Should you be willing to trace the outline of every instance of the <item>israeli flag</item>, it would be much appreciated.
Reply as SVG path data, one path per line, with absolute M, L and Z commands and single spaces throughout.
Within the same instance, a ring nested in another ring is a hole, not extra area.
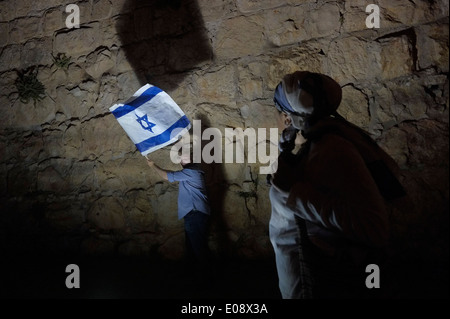
M 185 114 L 171 97 L 165 92 L 159 88 L 149 84 L 147 84 L 141 88 L 128 100 L 123 104 L 115 104 L 109 109 L 141 153 L 144 156 L 150 153 L 174 142 L 181 138 L 183 134 L 187 133 L 192 126 Z

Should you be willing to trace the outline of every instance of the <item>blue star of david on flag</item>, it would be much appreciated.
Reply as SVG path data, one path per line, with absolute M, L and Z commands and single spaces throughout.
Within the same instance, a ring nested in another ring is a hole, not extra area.
M 111 112 L 136 146 L 143 156 L 149 153 L 178 141 L 183 135 L 187 133 L 191 127 L 191 123 L 185 114 L 172 98 L 165 92 L 157 87 L 149 84 L 146 84 L 137 91 L 132 97 L 122 104 L 116 104 L 109 108 Z
M 144 116 L 140 117 L 136 114 L 137 120 L 136 120 L 141 126 L 144 130 L 148 130 L 153 133 L 154 133 L 152 129 L 152 128 L 157 125 L 153 123 L 148 120 L 148 116 L 146 113 Z

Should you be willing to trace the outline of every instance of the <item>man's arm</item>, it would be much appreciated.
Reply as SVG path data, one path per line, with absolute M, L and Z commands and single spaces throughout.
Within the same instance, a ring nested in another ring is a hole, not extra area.
M 154 169 L 158 174 L 163 179 L 168 181 L 167 171 L 159 167 L 152 161 L 148 159 L 147 160 L 148 165 Z

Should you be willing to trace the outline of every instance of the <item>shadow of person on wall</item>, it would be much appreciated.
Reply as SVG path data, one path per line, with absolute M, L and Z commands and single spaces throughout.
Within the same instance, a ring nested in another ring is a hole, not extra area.
M 196 0 L 127 0 L 124 5 L 116 25 L 116 29 L 121 42 L 121 47 L 124 51 L 127 60 L 131 65 L 139 80 L 141 85 L 148 83 L 154 84 L 167 91 L 175 89 L 184 78 L 186 72 L 195 68 L 201 63 L 212 59 L 213 53 L 206 31 L 200 10 Z
M 227 258 L 231 257 L 232 253 L 232 245 L 227 237 L 228 228 L 225 221 L 224 210 L 224 198 L 227 185 L 225 180 L 223 164 L 214 162 L 210 163 L 205 163 L 202 159 L 202 168 L 205 173 L 205 179 L 212 212 L 211 225 L 211 233 L 214 237 L 214 241 L 216 245 L 217 261 L 222 263 Z M 211 128 L 210 120 L 203 114 L 197 114 L 197 120 L 201 120 L 201 135 L 206 129 Z M 210 143 L 210 140 L 204 140 L 200 138 L 202 155 L 206 144 Z

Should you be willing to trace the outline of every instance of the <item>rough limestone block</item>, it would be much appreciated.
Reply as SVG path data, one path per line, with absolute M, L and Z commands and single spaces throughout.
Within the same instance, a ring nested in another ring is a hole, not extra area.
M 51 53 L 52 43 L 52 39 L 49 37 L 44 37 L 42 38 L 29 40 L 24 44 L 22 49 L 20 53 L 21 68 L 23 69 L 34 66 L 45 65 L 50 65 L 53 63 Z
M 11 43 L 21 43 L 26 41 L 32 38 L 39 38 L 42 34 L 40 26 L 42 21 L 41 17 L 24 17 L 15 20 L 9 23 L 9 39 Z
M 334 4 L 326 4 L 319 6 L 312 6 L 308 5 L 291 7 L 285 7 L 267 11 L 263 16 L 264 21 L 265 33 L 269 43 L 274 46 L 280 47 L 304 42 L 313 38 L 318 38 L 338 34 L 341 25 L 340 20 L 339 7 Z
M 162 242 L 158 249 L 158 253 L 160 254 L 169 260 L 180 260 L 185 256 L 186 252 L 186 248 L 184 231 L 181 230 L 169 236 L 168 236 L 166 240 Z
M 369 14 L 365 12 L 366 7 L 369 3 L 364 0 L 348 0 L 344 2 L 344 10 L 342 18 L 342 24 L 344 32 L 351 32 L 363 30 L 367 29 L 366 20 Z M 381 15 L 382 23 L 380 20 L 380 27 L 384 27 L 384 22 L 383 15 Z
M 388 127 L 402 122 L 402 121 L 422 118 L 426 116 L 427 107 L 427 103 L 424 103 L 428 98 L 419 82 L 407 79 L 408 80 L 403 80 L 399 83 L 395 83 L 390 82 L 385 86 L 380 88 L 375 91 L 376 95 L 376 101 L 379 107 L 377 108 L 376 113 L 383 125 Z
M 64 194 L 71 190 L 71 186 L 67 182 L 66 177 L 53 167 L 50 166 L 37 173 L 37 187 L 39 191 L 55 193 L 56 194 Z
M 434 24 L 421 26 L 417 28 L 417 41 L 420 45 L 417 45 L 418 57 L 418 62 L 420 69 L 424 69 L 432 67 L 438 67 L 441 72 L 448 72 L 449 68 L 449 48 L 448 44 L 449 32 L 449 25 L 444 23 L 445 24 Z
M 342 101 L 338 109 L 339 114 L 340 114 L 349 121 L 354 124 L 362 128 L 367 130 L 369 128 L 370 120 L 370 115 L 369 111 L 368 98 L 364 93 L 357 89 L 352 86 L 347 86 L 343 88 L 342 96 L 343 95 Z
M 67 31 L 57 33 L 55 37 L 53 46 L 54 48 L 54 52 L 60 53 L 64 53 L 68 56 L 77 56 L 91 52 L 92 50 L 101 45 L 102 41 L 101 35 L 99 31 L 100 23 L 96 22 L 94 23 L 86 24 L 79 28 L 74 28 Z
M 241 16 L 223 21 L 216 35 L 216 38 L 213 44 L 215 55 L 218 59 L 225 60 L 252 55 L 257 55 L 264 51 L 265 46 L 264 31 L 264 19 L 260 16 L 255 16 L 245 17 Z
M 115 65 L 114 57 L 110 51 L 110 50 L 103 48 L 95 51 L 90 54 L 86 56 L 86 65 L 85 69 L 86 73 L 93 77 L 91 78 L 97 79 L 101 77 L 105 73 L 111 70 Z
M 196 84 L 195 84 L 198 90 L 198 94 L 204 97 L 205 100 L 210 101 L 216 104 L 222 104 L 233 105 L 233 101 L 235 100 L 236 91 L 236 87 L 234 79 L 235 74 L 233 67 L 225 67 L 214 72 L 203 74 L 195 79 Z
M 66 23 L 67 14 L 64 7 L 57 7 L 59 8 L 50 9 L 45 12 L 43 16 L 42 33 L 47 36 L 51 36 L 58 31 L 66 28 Z
M 363 81 L 367 79 L 372 79 L 380 74 L 379 58 L 377 56 L 378 51 L 376 47 L 356 37 L 347 37 L 332 42 L 329 50 L 327 53 L 328 59 L 329 75 L 341 85 L 344 85 L 348 83 Z
M 125 225 L 124 210 L 122 205 L 116 198 L 112 197 L 102 197 L 93 203 L 87 214 L 87 220 L 95 226 L 103 230 L 122 229 Z
M 16 45 L 9 45 L 3 48 L 1 52 L 0 53 L 0 72 L 3 72 L 12 69 L 18 69 L 22 68 L 22 66 L 20 57 L 22 49 L 22 46 L 18 44 L 14 44 Z
M 386 38 L 381 41 L 381 61 L 382 75 L 383 79 L 388 79 L 395 78 L 411 74 L 415 67 L 413 59 L 410 53 L 413 51 L 412 44 L 407 36 L 400 36 L 402 37 Z
M 272 8 L 283 5 L 287 2 L 284 0 L 264 0 L 260 1 L 256 0 L 237 0 L 236 3 L 238 10 L 243 13 L 250 13 Z M 297 1 L 297 3 L 307 2 L 304 0 L 300 1 Z

